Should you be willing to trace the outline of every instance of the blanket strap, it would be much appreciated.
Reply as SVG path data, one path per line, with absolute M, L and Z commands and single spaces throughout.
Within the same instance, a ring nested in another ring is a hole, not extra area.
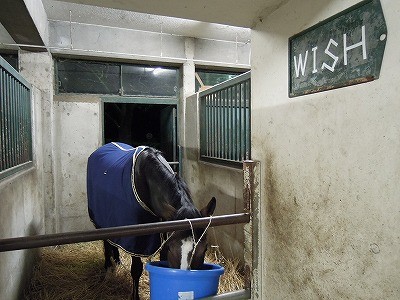
M 131 177 L 132 189 L 137 201 L 142 207 L 144 209 L 150 213 L 155 216 L 157 216 L 140 198 L 135 186 L 134 175 L 134 169 L 137 158 L 143 150 L 144 150 L 149 147 L 143 146 L 139 146 L 138 148 L 137 146 L 133 155 L 133 162 L 132 166 Z

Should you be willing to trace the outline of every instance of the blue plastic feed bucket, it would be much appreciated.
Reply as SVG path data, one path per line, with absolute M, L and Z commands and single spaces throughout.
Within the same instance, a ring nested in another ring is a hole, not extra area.
M 149 273 L 150 289 L 150 300 L 178 300 L 188 300 L 211 296 L 217 294 L 220 276 L 224 273 L 224 269 L 222 266 L 214 264 L 204 263 L 201 270 L 185 270 L 169 268 L 167 262 L 163 261 L 156 262 L 151 262 L 146 264 L 146 269 Z

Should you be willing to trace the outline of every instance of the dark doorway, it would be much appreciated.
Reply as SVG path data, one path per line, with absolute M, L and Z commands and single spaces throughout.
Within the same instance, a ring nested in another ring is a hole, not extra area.
M 134 146 L 147 145 L 159 149 L 165 154 L 167 161 L 172 162 L 177 162 L 176 105 L 157 104 L 113 103 L 104 102 L 104 137 L 105 143 L 116 141 L 123 142 Z

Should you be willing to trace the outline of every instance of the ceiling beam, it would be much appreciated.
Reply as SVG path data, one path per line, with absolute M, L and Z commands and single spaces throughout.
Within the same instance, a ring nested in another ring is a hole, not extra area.
M 42 2 L 38 0 L 1 0 L 0 18 L 0 22 L 17 44 L 21 45 L 21 49 L 32 51 L 47 51 L 46 46 L 48 42 L 48 28 L 47 17 Z
M 171 0 L 167 1 L 163 0 L 154 0 L 150 1 L 136 0 L 120 0 L 116 1 L 110 0 L 56 0 L 68 2 L 117 9 L 164 16 L 174 17 L 211 23 L 215 23 L 241 27 L 249 28 L 253 25 L 254 21 L 263 10 L 267 7 L 278 2 L 279 3 L 285 0 L 238 0 L 234 1 L 230 0 L 184 0 Z

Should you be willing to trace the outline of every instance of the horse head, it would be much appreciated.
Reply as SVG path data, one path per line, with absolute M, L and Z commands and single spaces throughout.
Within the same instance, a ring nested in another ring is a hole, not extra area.
M 170 268 L 186 269 L 200 269 L 204 262 L 204 259 L 207 248 L 207 241 L 206 232 L 207 228 L 195 228 L 191 227 L 191 230 L 179 231 L 173 233 L 166 243 L 167 259 Z M 176 219 L 186 219 L 190 222 L 192 218 L 208 217 L 212 215 L 216 206 L 216 200 L 213 196 L 208 205 L 199 211 L 194 206 L 186 207 L 181 207 L 176 214 Z

